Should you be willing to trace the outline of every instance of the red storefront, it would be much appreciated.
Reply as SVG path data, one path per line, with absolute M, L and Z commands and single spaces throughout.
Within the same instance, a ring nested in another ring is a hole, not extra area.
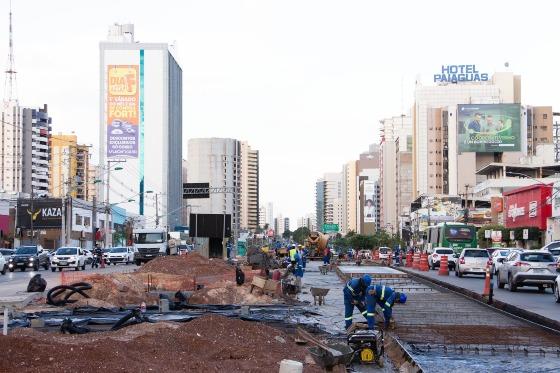
M 532 186 L 524 187 L 503 193 L 504 197 L 504 219 L 506 228 L 531 227 L 535 227 L 543 231 L 547 230 L 547 218 L 550 218 L 552 214 L 551 193 L 552 189 L 552 184 L 548 185 L 538 184 Z

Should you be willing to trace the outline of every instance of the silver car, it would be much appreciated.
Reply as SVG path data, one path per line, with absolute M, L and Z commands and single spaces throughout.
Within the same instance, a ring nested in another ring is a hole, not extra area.
M 524 252 L 513 251 L 506 259 L 496 275 L 496 283 L 499 288 L 503 288 L 507 282 L 510 291 L 516 291 L 518 287 L 527 286 L 531 286 L 538 287 L 539 292 L 544 292 L 547 287 L 552 287 L 557 276 L 556 269 L 556 261 L 550 252 L 546 251 L 522 251 Z
M 492 261 L 492 270 L 493 274 L 497 274 L 498 271 L 501 267 L 503 263 L 507 258 L 512 251 L 515 250 L 521 252 L 523 251 L 523 249 L 517 248 L 498 248 L 493 252 L 491 257 Z
M 491 262 L 488 251 L 485 249 L 465 248 L 461 253 L 457 261 L 456 268 L 455 272 L 456 276 L 461 277 L 466 274 L 472 274 L 485 275 L 486 271 L 486 267 L 491 264 Z

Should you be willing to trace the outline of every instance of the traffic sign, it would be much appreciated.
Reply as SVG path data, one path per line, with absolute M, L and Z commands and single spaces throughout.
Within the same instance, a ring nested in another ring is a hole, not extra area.
M 529 230 L 527 229 L 523 229 L 523 239 L 526 240 L 529 238 Z
M 323 233 L 338 233 L 339 231 L 339 225 L 337 224 L 323 224 Z

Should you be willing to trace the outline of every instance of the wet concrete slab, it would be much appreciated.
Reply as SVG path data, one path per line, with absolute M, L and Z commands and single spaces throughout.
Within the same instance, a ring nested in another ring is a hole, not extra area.
M 368 274 L 373 277 L 388 277 L 386 278 L 395 277 L 407 277 L 407 274 L 398 270 L 389 267 L 375 266 L 339 266 L 338 268 L 340 272 L 351 276 L 354 275 L 363 275 Z

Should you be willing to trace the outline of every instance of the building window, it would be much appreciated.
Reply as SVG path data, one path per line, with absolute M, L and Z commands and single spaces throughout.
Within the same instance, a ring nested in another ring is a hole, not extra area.
M 82 225 L 82 216 L 81 216 L 77 214 L 75 216 L 76 225 Z
M 543 115 L 543 119 L 547 119 L 547 115 L 545 112 Z
M 89 217 L 84 217 L 84 223 L 83 225 L 87 227 L 89 227 L 91 224 L 91 218 Z

